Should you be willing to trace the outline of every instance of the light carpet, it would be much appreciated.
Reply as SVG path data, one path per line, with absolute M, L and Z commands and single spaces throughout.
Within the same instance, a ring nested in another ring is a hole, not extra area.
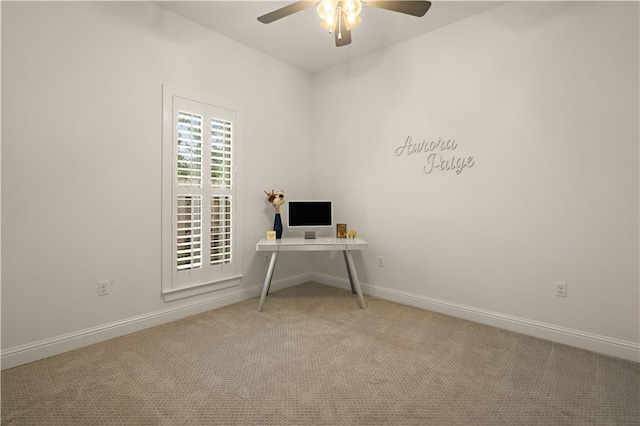
M 367 310 L 359 309 L 357 299 L 348 291 L 314 283 L 308 283 L 269 294 L 263 312 L 257 312 L 257 298 L 4 371 L 2 375 L 2 425 L 306 425 L 640 425 L 640 364 L 618 359 L 367 296 Z

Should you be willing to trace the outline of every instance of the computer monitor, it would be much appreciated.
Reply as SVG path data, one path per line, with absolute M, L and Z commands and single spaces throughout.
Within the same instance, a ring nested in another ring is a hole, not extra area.
M 307 231 L 304 238 L 315 238 L 315 230 L 318 228 L 329 228 L 333 227 L 333 205 L 331 200 L 294 200 L 287 202 L 288 216 L 287 224 L 289 228 L 297 229 Z

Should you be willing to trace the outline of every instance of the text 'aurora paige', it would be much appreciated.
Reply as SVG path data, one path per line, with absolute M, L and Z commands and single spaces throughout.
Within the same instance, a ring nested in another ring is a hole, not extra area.
M 430 174 L 434 171 L 443 171 L 441 172 L 454 171 L 457 176 L 466 168 L 472 168 L 475 164 L 473 156 L 459 156 L 451 155 L 447 156 L 446 154 L 456 150 L 458 145 L 455 139 L 441 139 L 428 141 L 424 139 L 420 142 L 414 143 L 412 136 L 407 136 L 403 145 L 398 146 L 395 151 L 396 158 L 405 155 L 409 156 L 422 153 L 426 155 L 426 163 L 423 168 L 424 174 Z

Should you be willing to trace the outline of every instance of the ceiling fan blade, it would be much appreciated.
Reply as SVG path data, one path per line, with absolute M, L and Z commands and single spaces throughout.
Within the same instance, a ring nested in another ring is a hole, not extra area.
M 344 19 L 339 19 L 339 28 L 334 29 L 336 47 L 339 47 L 347 45 L 351 43 L 351 32 L 346 26 Z
M 267 24 L 290 15 L 314 6 L 317 0 L 303 0 L 291 4 L 261 16 L 257 18 L 261 23 Z
M 431 6 L 431 2 L 424 0 L 404 0 L 372 1 L 366 0 L 362 2 L 368 6 L 394 11 L 419 17 L 424 16 Z

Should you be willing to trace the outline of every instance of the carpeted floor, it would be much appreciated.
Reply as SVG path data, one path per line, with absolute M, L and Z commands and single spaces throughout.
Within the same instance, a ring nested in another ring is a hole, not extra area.
M 169 425 L 262 424 L 281 425 L 328 424 L 379 425 L 640 425 L 640 364 L 613 358 L 430 312 L 367 297 L 368 309 L 359 309 L 356 297 L 347 291 L 313 283 L 309 283 L 270 294 L 262 312 L 257 312 L 257 298 L 2 372 L 2 425 Z

